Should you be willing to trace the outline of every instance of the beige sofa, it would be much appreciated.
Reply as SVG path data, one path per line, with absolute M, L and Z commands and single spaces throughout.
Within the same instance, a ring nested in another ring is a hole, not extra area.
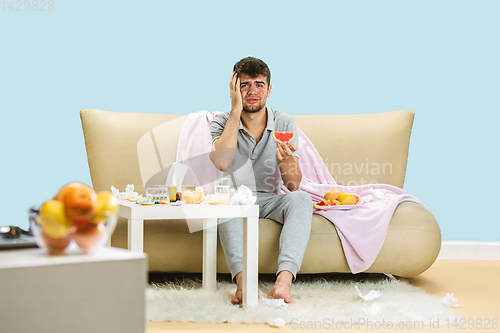
M 85 109 L 80 112 L 93 187 L 97 190 L 109 190 L 112 185 L 124 192 L 126 184 L 134 184 L 137 192 L 145 195 L 145 186 L 153 184 L 164 184 L 169 166 L 174 162 L 179 133 L 187 116 L 164 114 L 130 113 Z M 297 125 L 315 145 L 336 181 L 343 185 L 360 185 L 368 183 L 383 183 L 403 187 L 406 169 L 410 137 L 414 113 L 408 110 L 354 115 L 322 115 L 294 116 Z M 366 272 L 393 274 L 397 276 L 408 277 L 420 274 L 431 266 L 439 254 L 441 243 L 440 229 L 433 215 L 425 208 L 415 203 L 403 202 L 397 208 L 390 223 L 386 240 L 375 262 Z M 153 272 L 202 272 L 202 232 L 189 233 L 186 220 L 170 221 L 145 221 L 144 250 L 149 256 L 149 270 Z M 320 215 L 313 215 L 311 236 L 305 254 L 300 273 L 350 272 L 334 225 Z M 275 273 L 277 268 L 278 244 L 281 225 L 273 221 L 260 219 L 259 231 L 259 273 Z M 127 248 L 127 226 L 125 220 L 120 219 L 112 239 L 112 246 Z M 146 139 L 155 139 L 154 149 L 147 156 L 137 145 Z M 218 272 L 228 273 L 223 251 L 218 243 Z M 143 179 L 150 179 L 144 185 Z

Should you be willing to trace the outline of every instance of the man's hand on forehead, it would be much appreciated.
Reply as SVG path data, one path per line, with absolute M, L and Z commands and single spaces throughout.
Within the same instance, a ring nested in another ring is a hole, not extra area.
M 233 72 L 230 82 L 229 86 L 230 86 L 231 109 L 231 111 L 238 111 L 238 112 L 242 111 L 243 107 L 241 93 L 241 87 L 240 78 L 236 72 Z

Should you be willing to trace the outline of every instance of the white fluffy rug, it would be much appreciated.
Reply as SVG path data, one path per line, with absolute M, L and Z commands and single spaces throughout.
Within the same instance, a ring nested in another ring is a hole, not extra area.
M 364 324 L 371 322 L 390 322 L 394 325 L 403 322 L 422 322 L 427 325 L 438 320 L 443 324 L 448 318 L 450 322 L 461 317 L 442 303 L 440 299 L 430 295 L 400 279 L 390 279 L 382 275 L 373 276 L 369 275 L 353 277 L 349 275 L 323 276 L 307 276 L 294 282 L 291 295 L 294 303 L 287 306 L 277 307 L 267 304 L 266 296 L 273 286 L 274 277 L 259 278 L 259 304 L 256 308 L 246 309 L 239 306 L 231 305 L 230 301 L 237 287 L 232 282 L 219 279 L 217 292 L 207 292 L 201 289 L 201 282 L 183 278 L 174 282 L 168 281 L 161 284 L 150 284 L 146 291 L 147 319 L 151 321 L 169 321 L 215 323 L 269 323 L 279 318 L 297 327 L 312 322 L 332 323 L 346 322 Z M 356 286 L 364 297 L 373 290 L 370 295 L 376 295 L 376 291 L 380 291 L 380 296 L 372 300 L 363 300 L 358 293 Z

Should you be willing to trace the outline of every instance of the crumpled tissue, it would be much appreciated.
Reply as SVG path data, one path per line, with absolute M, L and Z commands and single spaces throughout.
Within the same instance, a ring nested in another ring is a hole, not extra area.
M 285 303 L 284 299 L 274 299 L 264 298 L 260 298 L 261 301 L 263 305 L 264 305 L 277 308 L 282 307 L 286 307 L 290 304 Z
M 372 193 L 373 194 L 369 194 L 362 197 L 362 202 L 369 202 L 382 199 L 386 196 L 384 191 L 383 190 L 371 188 L 370 190 Z
M 363 296 L 363 295 L 359 289 L 358 286 L 355 286 L 356 291 L 358 295 L 363 301 L 368 302 L 366 301 L 371 301 L 378 298 L 382 296 L 381 292 L 380 291 L 370 290 L 371 291 L 367 294 Z
M 268 322 L 269 325 L 274 327 L 278 327 L 280 328 L 284 327 L 285 323 L 285 321 L 281 318 L 279 317 L 275 319 Z
M 383 199 L 385 197 L 385 193 L 381 190 L 377 189 L 373 189 L 372 187 L 371 192 L 372 192 L 375 199 Z
M 441 301 L 445 306 L 450 307 L 458 307 L 463 305 L 456 304 L 458 301 L 458 299 L 454 297 L 454 293 L 447 293 L 446 295 Z
M 133 200 L 137 200 L 141 198 L 143 196 L 134 191 L 134 185 L 132 184 L 127 184 L 125 192 L 121 192 L 113 186 L 111 186 L 111 192 L 119 199 L 124 200 L 122 199 Z
M 364 302 L 363 305 L 364 306 L 362 309 L 365 313 L 374 314 L 379 312 L 383 309 L 386 308 L 387 304 L 377 303 L 372 303 L 370 307 L 368 307 Z
M 255 204 L 257 197 L 252 195 L 252 191 L 246 186 L 244 185 L 240 185 L 236 193 L 231 197 L 231 204 L 236 205 L 251 205 Z

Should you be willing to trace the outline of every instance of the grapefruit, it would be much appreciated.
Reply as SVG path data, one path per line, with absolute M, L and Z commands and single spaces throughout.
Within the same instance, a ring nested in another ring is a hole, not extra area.
M 73 236 L 76 243 L 81 249 L 88 250 L 95 246 L 104 236 L 106 231 L 106 227 L 102 224 L 96 224 L 90 223 L 77 230 Z
M 193 203 L 198 204 L 205 200 L 203 192 L 199 191 L 194 191 L 186 190 L 182 192 L 182 199 L 188 203 Z
M 332 204 L 329 200 L 325 199 L 322 200 L 314 205 L 314 207 L 323 207 L 332 205 Z
M 273 137 L 276 141 L 281 143 L 285 143 L 292 140 L 294 137 L 295 136 L 295 132 L 279 132 L 273 131 Z
M 63 253 L 69 245 L 71 241 L 71 233 L 66 236 L 61 238 L 55 238 L 48 235 L 45 231 L 46 230 L 42 230 L 41 235 L 43 241 L 49 252 L 49 253 L 60 254 L 58 253 Z

